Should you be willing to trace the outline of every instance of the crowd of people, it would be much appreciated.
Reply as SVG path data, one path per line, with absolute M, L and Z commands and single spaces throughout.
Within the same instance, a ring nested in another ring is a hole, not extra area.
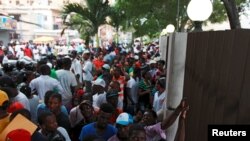
M 131 49 L 127 49 L 120 45 L 112 44 L 104 47 L 94 48 L 89 47 L 82 44 L 75 45 L 70 48 L 61 50 L 66 50 L 65 53 L 59 54 L 54 52 L 54 49 L 60 50 L 61 47 L 55 48 L 48 45 L 35 45 L 27 43 L 22 45 L 10 44 L 6 47 L 0 47 L 0 59 L 2 66 L 0 80 L 0 135 L 16 116 L 20 114 L 38 127 L 34 132 L 26 134 L 25 129 L 19 129 L 7 134 L 4 138 L 9 141 L 25 140 L 44 141 L 95 141 L 99 140 L 110 141 L 163 141 L 167 139 L 165 130 L 172 125 L 179 116 L 179 123 L 175 141 L 183 141 L 185 136 L 185 123 L 186 113 L 189 107 L 186 100 L 182 100 L 180 104 L 167 119 L 158 118 L 166 102 L 166 66 L 165 61 L 160 59 L 160 55 L 158 41 L 147 45 L 143 45 L 137 40 Z M 16 59 L 17 61 L 14 65 L 7 62 L 11 59 Z M 29 57 L 24 61 L 21 60 L 26 57 Z

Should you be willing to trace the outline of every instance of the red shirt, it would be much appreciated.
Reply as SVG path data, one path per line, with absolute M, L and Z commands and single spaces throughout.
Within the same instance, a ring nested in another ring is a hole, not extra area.
M 29 57 L 32 58 L 32 50 L 31 49 L 26 47 L 24 50 L 24 55 Z
M 104 64 L 104 61 L 99 59 L 94 59 L 93 62 L 94 65 L 97 70 L 101 69 Z

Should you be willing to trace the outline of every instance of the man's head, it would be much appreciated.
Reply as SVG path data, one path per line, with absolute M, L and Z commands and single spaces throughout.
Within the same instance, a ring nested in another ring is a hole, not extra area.
M 50 71 L 51 71 L 49 66 L 45 64 L 44 64 L 40 66 L 39 69 L 41 74 L 44 75 L 50 75 Z
M 80 103 L 79 107 L 81 111 L 81 112 L 85 118 L 91 118 L 92 115 L 93 117 L 93 110 L 94 110 L 92 106 L 92 102 L 89 100 L 84 100 Z
M 114 109 L 112 105 L 108 103 L 104 103 L 100 106 L 100 110 L 98 115 L 97 124 L 97 128 L 101 129 L 105 129 L 107 127 L 109 120 L 111 117 L 114 111 Z
M 92 86 L 93 94 L 99 93 L 103 92 L 106 86 L 106 83 L 103 79 L 100 78 L 96 79 L 96 80 L 92 82 Z
M 7 93 L 7 94 L 9 98 L 13 98 L 17 96 L 18 92 L 14 81 L 13 81 L 11 77 L 7 76 L 3 76 L 1 77 L 0 78 L 0 89 Z
M 123 112 L 125 113 L 122 113 L 117 117 L 116 122 L 116 126 L 118 130 L 117 135 L 120 139 L 128 139 L 129 137 L 129 133 L 128 135 L 129 129 L 129 127 L 132 123 L 133 125 L 133 118 L 130 114 Z
M 49 97 L 48 106 L 49 108 L 52 113 L 56 114 L 60 113 L 61 109 L 60 110 L 62 103 L 62 98 L 61 94 L 55 93 L 54 93 Z
M 90 52 L 87 50 L 86 49 L 83 53 L 83 58 L 84 60 L 88 60 L 90 57 Z
M 118 91 L 119 93 L 121 91 L 120 87 L 120 83 L 117 81 L 111 81 L 109 85 L 109 89 L 108 87 L 109 90 L 114 89 Z
M 110 71 L 110 66 L 108 64 L 104 64 L 102 67 L 102 70 L 105 71 Z
M 58 126 L 57 123 L 56 118 L 54 114 L 50 112 L 44 112 L 40 114 L 38 118 L 38 122 L 42 130 L 46 132 L 52 132 L 56 131 Z
M 150 109 L 151 110 L 146 110 L 143 115 L 142 119 L 142 123 L 147 125 L 151 125 L 156 123 L 157 117 L 157 115 L 155 111 Z
M 75 50 L 74 49 L 71 53 L 71 57 L 74 58 L 78 57 L 77 56 L 77 51 Z
M 63 60 L 63 67 L 65 70 L 69 70 L 71 66 L 71 59 L 69 58 L 65 58 L 67 57 L 63 58 L 62 62 Z
M 115 66 L 113 70 L 113 74 L 117 79 L 122 73 L 122 71 L 120 67 Z
M 144 128 L 143 127 L 143 126 L 136 124 L 131 126 L 130 125 L 129 136 L 129 141 L 146 141 L 146 133 Z
M 163 78 L 159 78 L 156 83 L 156 88 L 158 91 L 162 91 L 165 90 L 166 85 L 166 81 L 165 77 L 161 77 Z
M 118 91 L 114 89 L 111 89 L 110 91 L 109 89 L 106 95 L 106 98 L 107 102 L 111 104 L 114 108 L 116 108 L 118 103 Z

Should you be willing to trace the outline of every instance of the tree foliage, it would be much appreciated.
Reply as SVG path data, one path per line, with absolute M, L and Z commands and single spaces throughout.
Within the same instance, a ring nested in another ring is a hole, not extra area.
M 137 1 L 131 0 L 117 0 L 117 4 L 121 9 L 125 11 L 127 19 L 126 20 L 130 23 L 122 26 L 127 27 L 131 26 L 135 29 L 134 36 L 141 36 L 146 34 L 152 36 L 157 32 L 161 32 L 161 30 L 165 28 L 168 24 L 174 24 L 178 31 L 185 31 L 185 27 L 189 28 L 188 29 L 192 28 L 192 23 L 189 19 L 187 15 L 186 10 L 189 0 L 135 0 Z M 225 0 L 213 0 L 213 12 L 208 21 L 212 23 L 219 23 L 224 21 L 228 18 L 227 14 L 227 10 L 223 2 Z M 248 3 L 249 5 L 249 0 L 235 0 L 236 6 L 240 14 L 244 13 L 245 8 Z M 144 18 L 148 19 L 141 25 L 139 20 Z
M 108 3 L 108 0 L 102 1 L 104 0 L 86 0 L 86 6 L 78 3 L 71 3 L 67 4 L 63 7 L 62 14 L 64 20 L 64 24 L 71 27 L 77 28 L 80 32 L 81 34 L 86 36 L 86 37 L 95 35 L 98 31 L 98 27 L 101 25 L 106 23 L 106 17 L 109 15 L 110 11 L 110 7 Z M 71 17 L 70 21 L 66 22 L 67 18 L 68 15 L 72 15 L 72 19 Z

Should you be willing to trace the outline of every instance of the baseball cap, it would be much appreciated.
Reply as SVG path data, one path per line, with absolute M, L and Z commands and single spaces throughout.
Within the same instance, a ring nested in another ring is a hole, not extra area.
M 83 54 L 89 54 L 91 52 L 88 50 L 84 50 Z
M 133 117 L 129 114 L 125 112 L 122 113 L 118 116 L 116 120 L 116 124 L 126 125 L 133 124 Z
M 26 131 L 28 130 L 22 129 L 17 129 L 13 130 L 7 134 L 6 139 L 6 141 L 10 141 L 8 140 L 13 141 L 31 141 L 31 136 L 30 132 Z
M 138 54 L 137 56 L 136 54 L 134 57 L 135 60 L 138 60 L 139 58 Z
M 110 70 L 110 66 L 107 64 L 105 64 L 101 67 L 108 70 Z
M 155 64 L 158 63 L 154 60 L 151 60 L 150 59 L 149 64 Z
M 94 81 L 92 81 L 93 86 L 94 85 L 98 85 L 103 87 L 104 89 L 106 85 L 106 84 L 104 80 L 100 78 L 99 78 Z
M 6 92 L 5 92 L 1 90 L 0 91 L 0 106 L 2 106 L 4 102 L 9 101 L 8 94 L 7 96 Z
M 9 107 L 7 111 L 10 113 L 12 113 L 18 110 L 23 109 L 24 109 L 23 103 L 22 105 L 20 102 L 15 102 L 13 103 L 9 106 Z
M 89 100 L 83 100 L 80 104 L 80 105 L 85 104 L 91 106 L 92 106 L 92 102 Z
M 106 94 L 106 98 L 115 97 L 113 96 L 118 96 L 118 91 L 113 89 L 109 90 Z

